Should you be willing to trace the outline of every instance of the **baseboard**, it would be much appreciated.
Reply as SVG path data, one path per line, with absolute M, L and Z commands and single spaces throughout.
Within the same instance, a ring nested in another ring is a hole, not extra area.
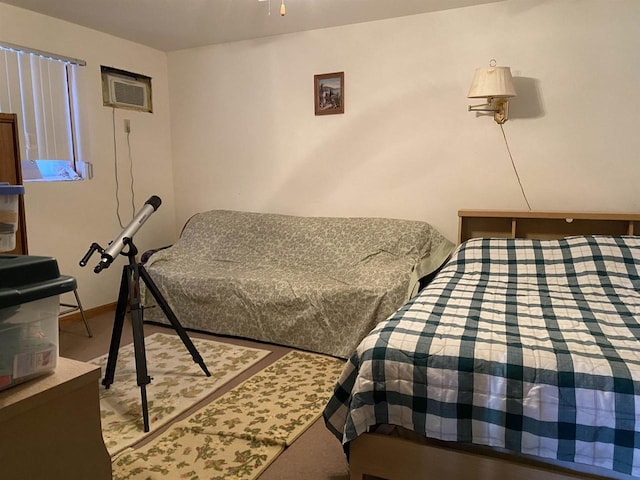
M 114 311 L 117 304 L 117 302 L 112 302 L 104 305 L 88 309 L 84 309 L 84 314 L 87 319 L 107 312 Z M 60 325 L 82 321 L 82 317 L 80 311 L 76 311 L 60 317 L 59 322 Z

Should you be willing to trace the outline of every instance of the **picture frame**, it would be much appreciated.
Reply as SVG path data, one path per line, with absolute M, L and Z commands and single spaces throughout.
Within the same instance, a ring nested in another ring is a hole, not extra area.
M 333 72 L 335 73 L 320 74 L 314 75 L 314 93 L 315 115 L 344 114 L 344 72 Z

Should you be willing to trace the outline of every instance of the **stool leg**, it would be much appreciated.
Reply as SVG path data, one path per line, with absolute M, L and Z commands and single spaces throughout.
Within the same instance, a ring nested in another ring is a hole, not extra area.
M 73 290 L 76 300 L 77 305 L 89 337 L 93 337 L 93 335 L 89 325 L 85 316 L 85 314 L 78 294 L 76 289 Z

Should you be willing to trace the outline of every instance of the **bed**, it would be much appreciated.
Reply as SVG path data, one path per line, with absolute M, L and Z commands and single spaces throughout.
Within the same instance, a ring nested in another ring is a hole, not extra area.
M 459 211 L 459 246 L 447 263 L 428 286 L 364 338 L 350 358 L 324 412 L 325 424 L 344 445 L 349 456 L 351 480 L 360 480 L 367 475 L 393 480 L 506 478 L 549 479 L 592 478 L 632 478 L 640 475 L 640 236 L 640 215 L 557 212 L 503 212 Z
M 194 215 L 187 223 L 178 241 L 171 247 L 154 253 L 146 262 L 146 268 L 179 320 L 185 328 L 273 343 L 346 358 L 369 331 L 379 322 L 385 319 L 417 291 L 420 280 L 442 265 L 455 246 L 427 222 L 385 218 L 310 217 L 226 210 L 212 210 Z M 161 310 L 151 308 L 153 301 L 143 292 L 146 321 L 167 322 Z

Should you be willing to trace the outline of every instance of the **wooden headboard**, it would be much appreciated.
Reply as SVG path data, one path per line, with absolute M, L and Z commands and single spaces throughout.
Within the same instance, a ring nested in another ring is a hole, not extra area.
M 460 210 L 458 214 L 459 218 L 458 243 L 474 238 L 484 237 L 547 239 L 561 238 L 566 236 L 595 234 L 606 235 L 633 235 L 640 236 L 640 214 L 622 213 L 557 212 L 513 211 L 491 210 Z

